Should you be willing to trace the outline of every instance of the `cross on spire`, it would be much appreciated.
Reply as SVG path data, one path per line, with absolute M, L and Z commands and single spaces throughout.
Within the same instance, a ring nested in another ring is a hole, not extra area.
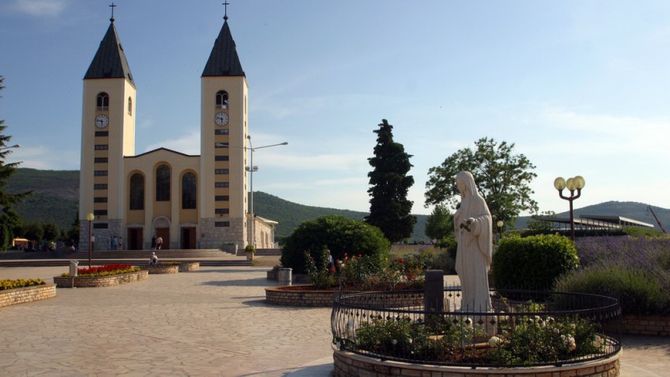
M 221 4 L 224 5 L 224 21 L 227 21 L 228 18 L 227 13 L 227 7 L 231 4 L 227 2 L 229 1 L 225 1 Z
M 118 6 L 113 3 L 115 2 L 112 2 L 109 6 L 111 9 L 111 15 L 110 22 L 114 22 L 115 18 L 114 17 L 114 8 Z

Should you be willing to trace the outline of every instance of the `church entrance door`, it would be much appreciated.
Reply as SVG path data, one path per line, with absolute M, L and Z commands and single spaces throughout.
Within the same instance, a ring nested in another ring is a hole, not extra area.
M 196 227 L 181 227 L 181 249 L 196 249 Z
M 156 228 L 156 237 L 160 237 L 163 239 L 162 248 L 163 249 L 169 249 L 170 247 L 170 230 L 167 226 L 166 228 Z
M 127 245 L 129 250 L 143 250 L 143 228 L 128 228 L 128 233 L 127 237 L 128 243 Z

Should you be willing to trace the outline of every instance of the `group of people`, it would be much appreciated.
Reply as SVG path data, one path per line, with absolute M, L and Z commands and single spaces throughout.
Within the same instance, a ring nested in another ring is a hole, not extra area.
M 113 236 L 110 242 L 110 250 L 123 250 L 123 238 L 121 237 Z

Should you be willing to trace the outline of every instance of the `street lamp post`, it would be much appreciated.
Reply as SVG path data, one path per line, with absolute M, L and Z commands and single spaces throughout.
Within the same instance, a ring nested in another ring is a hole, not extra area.
M 498 230 L 498 242 L 501 238 L 502 232 L 504 226 L 504 222 L 502 220 L 498 220 L 496 223 Z
M 254 197 L 253 188 L 253 172 L 258 171 L 258 167 L 253 165 L 253 154 L 256 150 L 261 149 L 279 146 L 289 145 L 285 142 L 275 144 L 265 145 L 257 147 L 253 147 L 250 134 L 246 136 L 249 144 L 248 150 L 250 151 L 250 163 L 248 167 L 245 167 L 245 169 L 250 175 L 250 196 L 249 201 L 251 222 L 250 225 L 250 243 L 255 249 L 255 233 L 254 235 L 255 227 L 254 204 L 253 195 Z
M 88 221 L 88 266 L 90 270 L 92 263 L 92 223 L 95 218 L 94 214 L 92 213 L 88 213 L 86 218 Z
M 557 177 L 554 181 L 554 187 L 558 190 L 560 198 L 564 199 L 569 201 L 569 215 L 571 231 L 571 237 L 574 242 L 575 238 L 574 216 L 573 209 L 573 201 L 581 196 L 581 191 L 585 185 L 585 179 L 581 176 L 575 176 L 575 177 L 567 179 L 567 181 L 561 177 Z M 562 191 L 566 188 L 570 191 L 570 196 L 564 196 Z

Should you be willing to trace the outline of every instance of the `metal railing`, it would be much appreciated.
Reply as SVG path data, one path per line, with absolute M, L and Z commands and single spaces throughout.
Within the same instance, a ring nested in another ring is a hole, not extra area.
M 621 343 L 603 331 L 602 324 L 621 315 L 617 299 L 593 294 L 527 291 L 491 291 L 491 308 L 474 311 L 461 311 L 461 288 L 444 288 L 442 309 L 426 302 L 423 291 L 384 291 L 349 294 L 342 293 L 335 299 L 331 319 L 334 348 L 381 359 L 426 364 L 478 367 L 502 367 L 558 365 L 608 358 L 620 351 Z

